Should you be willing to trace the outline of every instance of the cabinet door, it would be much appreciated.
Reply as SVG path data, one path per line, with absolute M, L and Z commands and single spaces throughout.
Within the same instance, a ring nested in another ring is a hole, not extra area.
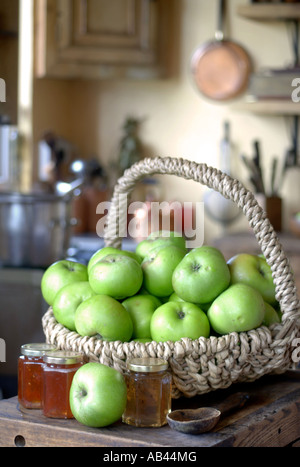
M 172 5 L 175 0 L 168 0 L 168 11 L 163 0 L 37 0 L 36 5 L 36 76 L 41 77 L 100 77 L 104 78 L 119 77 L 149 78 L 163 76 L 166 72 L 166 50 L 169 46 L 167 33 L 168 25 L 172 19 Z

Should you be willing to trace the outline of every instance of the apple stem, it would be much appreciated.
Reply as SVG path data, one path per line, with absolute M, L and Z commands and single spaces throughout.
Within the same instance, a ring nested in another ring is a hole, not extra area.
M 182 311 L 180 311 L 176 314 L 178 314 L 179 319 L 183 319 L 185 317 L 185 313 Z
M 82 397 L 86 397 L 87 396 L 87 392 L 83 387 L 80 391 L 79 395 L 82 399 Z

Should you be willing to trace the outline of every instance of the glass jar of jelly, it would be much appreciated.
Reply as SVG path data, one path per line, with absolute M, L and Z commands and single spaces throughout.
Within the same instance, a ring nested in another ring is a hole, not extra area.
M 69 397 L 69 393 L 73 378 L 77 370 L 85 363 L 84 358 L 84 354 L 80 352 L 57 350 L 56 351 L 48 352 L 43 357 L 44 364 L 43 373 L 43 414 L 47 417 L 65 419 L 74 418 L 70 408 Z
M 168 367 L 168 361 L 158 358 L 150 358 L 137 358 L 129 359 L 126 364 L 128 370 L 125 374 L 125 378 L 127 386 L 127 405 L 122 417 L 122 421 L 127 424 L 141 427 L 159 427 L 167 424 L 166 416 L 171 410 L 171 389 L 172 377 Z
M 18 360 L 18 401 L 21 406 L 27 409 L 41 409 L 42 403 L 43 388 L 42 385 L 43 380 L 42 376 L 43 364 L 43 357 L 45 353 L 50 350 L 54 350 L 56 346 L 51 344 L 43 343 L 33 343 L 29 344 L 25 344 L 21 346 L 21 355 Z

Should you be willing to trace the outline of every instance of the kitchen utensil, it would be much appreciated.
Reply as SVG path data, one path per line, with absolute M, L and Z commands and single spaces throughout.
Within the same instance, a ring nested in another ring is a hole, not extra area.
M 234 222 L 239 217 L 241 213 L 237 205 L 214 190 L 212 189 L 204 192 L 204 204 L 205 210 L 211 219 L 221 224 L 225 227 Z M 229 121 L 224 121 L 224 136 L 221 141 L 220 148 L 221 157 L 220 158 L 220 167 L 221 171 L 231 176 L 231 155 L 230 128 Z
M 222 171 L 228 175 L 231 175 L 231 158 L 232 154 L 231 152 L 230 129 L 230 124 L 227 120 L 224 123 L 224 136 L 221 141 L 220 147 L 221 151 L 221 155 L 220 168 Z
M 69 244 L 72 223 L 71 214 L 71 196 L 60 196 L 52 194 L 32 194 L 12 193 L 6 192 L 0 194 L 0 264 L 5 266 L 20 267 L 47 267 L 55 261 L 64 257 Z
M 250 180 L 256 193 L 263 193 L 264 191 L 264 187 L 262 181 L 261 174 L 254 160 L 248 157 L 244 154 L 241 154 L 241 158 L 244 164 L 250 172 L 249 177 Z
M 84 182 L 84 180 L 80 178 L 69 183 L 65 182 L 59 182 L 57 183 L 55 188 L 56 194 L 62 197 L 69 196 L 76 190 L 82 186 Z
M 191 63 L 191 70 L 196 85 L 198 89 L 205 97 L 219 101 L 225 101 L 238 96 L 247 89 L 249 75 L 252 67 L 250 57 L 244 48 L 237 43 L 224 38 L 223 25 L 225 13 L 225 0 L 218 0 L 218 27 L 215 33 L 215 39 L 207 42 L 200 47 L 196 49 L 192 56 Z
M 260 144 L 258 140 L 253 141 L 254 149 L 254 154 L 253 161 L 255 165 L 257 173 L 258 181 L 260 188 L 260 193 L 266 194 L 265 193 L 264 182 L 263 177 L 263 173 L 261 165 L 261 157 Z
M 20 141 L 18 129 L 16 126 L 0 122 L 0 186 L 1 190 L 14 190 L 19 188 L 21 168 L 21 164 L 19 152 L 19 143 Z
M 291 232 L 298 237 L 300 237 L 300 212 L 299 212 L 290 216 L 289 221 L 289 227 Z
M 277 192 L 276 178 L 277 174 L 278 163 L 278 159 L 277 157 L 273 157 L 272 161 L 271 170 L 271 179 L 270 184 L 271 196 L 276 196 Z
M 249 395 L 246 393 L 242 393 L 238 392 L 227 397 L 224 401 L 213 407 L 202 407 L 195 409 L 181 409 L 170 412 L 167 416 L 167 422 L 171 428 L 177 431 L 188 434 L 199 434 L 210 431 L 216 426 L 222 416 L 228 415 L 231 412 L 236 409 L 242 408 L 249 399 Z
M 290 168 L 295 167 L 295 152 L 294 148 L 291 148 L 286 151 L 286 152 L 282 168 L 280 178 L 278 189 L 278 191 L 281 189 L 286 175 L 287 170 Z
M 277 232 L 281 232 L 282 228 L 282 199 L 278 196 L 266 196 L 265 199 L 265 209 L 269 219 L 273 227 Z

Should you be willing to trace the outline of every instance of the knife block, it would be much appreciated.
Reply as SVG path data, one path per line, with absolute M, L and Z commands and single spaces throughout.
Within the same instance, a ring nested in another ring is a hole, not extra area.
M 280 232 L 281 232 L 282 228 L 282 198 L 275 196 L 271 196 L 273 197 L 266 197 L 265 202 L 265 209 L 268 217 L 275 231 Z

